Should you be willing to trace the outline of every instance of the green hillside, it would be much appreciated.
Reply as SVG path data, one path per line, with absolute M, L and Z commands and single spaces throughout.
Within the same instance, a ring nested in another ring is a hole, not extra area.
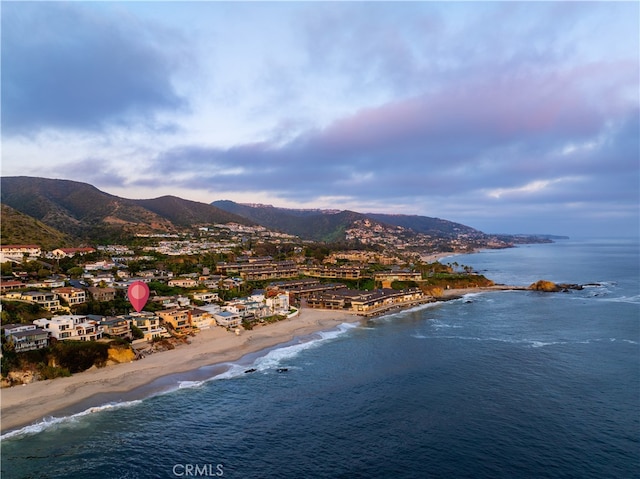
M 36 244 L 45 249 L 53 249 L 64 246 L 69 246 L 73 244 L 72 239 L 67 235 L 49 226 L 34 218 L 24 214 L 7 205 L 1 204 L 0 228 L 0 241 L 2 245 L 15 244 Z

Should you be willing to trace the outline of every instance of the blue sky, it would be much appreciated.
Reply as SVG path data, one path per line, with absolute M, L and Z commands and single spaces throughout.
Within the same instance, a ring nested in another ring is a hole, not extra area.
M 461 2 L 364 2 L 146 2 L 2 2 L 2 176 L 27 175 L 89 182 L 104 191 L 127 198 L 150 198 L 170 194 L 206 203 L 221 199 L 289 207 L 316 207 L 435 216 L 464 223 L 488 232 L 588 235 L 639 235 L 640 44 L 638 2 Z

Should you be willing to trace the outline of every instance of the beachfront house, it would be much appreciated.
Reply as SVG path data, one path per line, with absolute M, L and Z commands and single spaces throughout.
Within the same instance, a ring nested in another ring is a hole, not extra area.
M 130 324 L 131 320 L 121 316 L 119 317 L 109 317 L 100 319 L 100 324 L 103 330 L 104 334 L 113 337 L 118 337 L 126 339 L 132 338 Z
M 34 320 L 33 323 L 48 332 L 53 339 L 60 340 L 96 341 L 101 338 L 103 334 L 98 322 L 81 315 L 63 315 L 50 318 L 52 319 L 44 318 Z
M 214 318 L 216 322 L 219 326 L 230 328 L 240 326 L 242 321 L 240 316 L 236 313 L 229 311 L 221 311 L 214 314 Z
M 190 322 L 188 309 L 174 308 L 174 309 L 158 311 L 156 314 L 160 317 L 165 324 L 171 325 L 171 328 L 178 332 L 185 332 L 189 331 L 191 327 Z
M 289 313 L 290 305 L 289 298 L 289 294 L 281 292 L 274 295 L 272 294 L 268 294 L 265 303 L 267 307 L 271 314 L 287 315 Z
M 189 321 L 192 327 L 202 330 L 203 329 L 208 329 L 214 321 L 213 316 L 208 312 L 198 308 L 194 308 L 196 309 L 189 310 Z
M 44 348 L 49 345 L 49 333 L 43 329 L 39 328 L 34 324 L 9 324 L 4 326 L 4 335 L 8 342 L 12 343 L 15 352 L 21 352 Z
M 129 317 L 131 320 L 131 325 L 136 327 L 141 330 L 144 335 L 144 339 L 147 341 L 151 341 L 155 339 L 171 337 L 166 328 L 161 325 L 161 320 L 153 313 L 144 311 L 131 313 Z

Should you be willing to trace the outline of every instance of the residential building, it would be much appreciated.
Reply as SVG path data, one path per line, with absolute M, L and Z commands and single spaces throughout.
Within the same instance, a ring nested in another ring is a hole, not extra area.
M 230 328 L 235 327 L 239 327 L 242 321 L 239 315 L 230 311 L 221 311 L 214 314 L 214 318 L 219 326 Z
M 267 294 L 265 302 L 266 305 L 271 314 L 276 314 L 285 315 L 289 313 L 290 306 L 289 299 L 289 294 L 281 292 L 282 293 L 271 294 Z
M 52 256 L 57 258 L 61 258 L 72 257 L 76 255 L 82 255 L 92 253 L 96 251 L 94 248 L 88 247 L 82 248 L 59 248 L 51 252 Z
M 7 299 L 14 299 L 36 303 L 51 312 L 56 312 L 62 309 L 57 295 L 49 292 L 33 291 L 29 291 L 25 292 L 10 292 L 5 295 Z
M 159 311 L 156 313 L 161 319 L 161 320 L 167 324 L 170 324 L 173 329 L 178 332 L 185 332 L 190 330 L 189 310 L 187 309 L 173 308 L 175 309 Z
M 56 288 L 51 291 L 56 294 L 60 297 L 64 299 L 70 306 L 74 306 L 86 302 L 86 293 L 83 289 L 72 287 L 64 287 L 60 288 Z
M 192 327 L 202 330 L 203 329 L 208 329 L 214 321 L 213 317 L 210 313 L 206 311 L 201 309 L 196 308 L 188 311 L 189 321 Z
M 0 283 L 0 292 L 5 293 L 3 292 L 10 291 L 20 289 L 25 287 L 25 285 L 22 281 L 12 280 L 2 280 Z
M 168 286 L 175 287 L 190 288 L 197 287 L 199 283 L 195 279 L 183 278 L 176 278 L 168 281 Z
M 102 330 L 97 321 L 91 320 L 85 316 L 79 315 L 64 315 L 54 317 L 50 319 L 45 318 L 34 320 L 33 323 L 38 326 L 49 332 L 52 338 L 59 340 L 69 340 L 92 341 L 99 340 L 102 336 Z
M 356 280 L 362 278 L 362 269 L 359 267 L 337 266 L 339 267 L 318 266 L 314 265 L 314 266 L 301 267 L 301 273 L 306 276 L 322 278 L 343 279 L 347 279 Z
M 49 333 L 43 329 L 39 328 L 34 324 L 8 324 L 3 327 L 5 336 L 7 340 L 13 343 L 14 349 L 17 352 L 21 352 L 44 348 L 49 345 Z
M 422 281 L 422 276 L 421 272 L 417 271 L 401 270 L 395 271 L 385 271 L 374 274 L 374 280 L 377 282 L 387 283 L 389 284 L 394 281 Z
M 119 317 L 112 317 L 104 318 L 99 322 L 104 334 L 107 334 L 112 337 L 118 337 L 127 339 L 131 337 L 131 330 L 130 326 L 131 320 L 121 316 Z
M 206 292 L 199 292 L 201 293 L 196 293 L 193 295 L 193 299 L 196 300 L 201 301 L 205 303 L 217 302 L 219 299 L 218 293 Z
M 88 290 L 94 300 L 101 302 L 110 301 L 114 300 L 116 295 L 116 289 L 107 287 L 102 288 L 98 287 L 89 287 Z
M 134 325 L 142 331 L 144 335 L 144 339 L 148 341 L 165 337 L 170 337 L 170 335 L 167 331 L 161 324 L 161 319 L 153 313 L 144 311 L 137 313 L 132 313 L 127 317 L 131 319 L 131 325 Z
M 21 262 L 25 260 L 34 260 L 40 257 L 42 252 L 40 246 L 29 244 L 24 245 L 4 245 L 0 246 L 0 263 L 10 261 L 17 262 Z

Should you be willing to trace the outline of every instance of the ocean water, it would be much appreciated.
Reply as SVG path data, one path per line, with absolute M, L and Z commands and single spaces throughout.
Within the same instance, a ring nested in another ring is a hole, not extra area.
M 4 434 L 1 441 L 2 478 L 121 478 L 200 477 L 257 478 L 541 478 L 640 478 L 640 301 L 638 241 L 623 240 L 566 240 L 555 243 L 484 252 L 447 259 L 470 265 L 498 282 L 521 285 L 545 278 L 556 282 L 595 283 L 583 290 L 566 293 L 496 292 L 469 295 L 460 300 L 428 305 L 306 337 L 244 358 L 236 364 L 217 365 L 164 379 L 128 398 L 108 398 L 111 403 Z

